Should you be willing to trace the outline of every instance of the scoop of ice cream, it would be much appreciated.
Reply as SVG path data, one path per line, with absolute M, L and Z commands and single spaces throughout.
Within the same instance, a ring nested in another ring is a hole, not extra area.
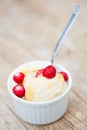
M 28 73 L 26 75 L 24 79 L 23 86 L 24 84 L 25 90 L 25 96 L 26 100 L 30 101 L 37 102 L 47 101 L 55 98 L 61 95 L 66 89 L 66 82 L 65 82 L 63 77 L 62 74 L 58 73 L 57 73 L 55 77 L 51 79 L 49 79 L 45 77 L 41 74 L 40 75 L 36 77 L 35 75 L 36 73 L 36 69 L 32 71 L 31 71 Z

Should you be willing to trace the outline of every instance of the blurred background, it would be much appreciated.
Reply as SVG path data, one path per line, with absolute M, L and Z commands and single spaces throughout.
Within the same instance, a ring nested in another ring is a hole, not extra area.
M 82 100 L 87 103 L 87 85 L 86 87 L 87 81 L 87 48 L 87 0 L 34 0 L 0 0 L 0 81 L 1 87 L 0 94 L 1 98 L 6 99 L 8 95 L 7 90 L 7 79 L 9 74 L 14 68 L 23 63 L 34 60 L 50 60 L 55 46 L 63 31 L 74 9 L 75 5 L 80 5 L 81 9 L 79 14 L 76 20 L 60 48 L 56 58 L 55 62 L 62 65 L 67 68 L 70 72 L 73 80 L 72 87 L 71 101 L 73 101 L 76 99 L 72 97 L 73 93 L 79 97 L 81 97 Z M 84 115 L 79 115 L 81 116 L 83 121 L 85 122 Z M 77 112 L 78 106 L 77 108 L 75 107 L 74 112 Z M 74 106 L 73 102 L 70 107 Z M 83 112 L 85 111 L 81 110 L 78 112 Z M 75 102 L 75 106 L 76 106 L 77 102 Z M 5 91 L 7 93 L 4 95 Z M 86 118 L 86 122 L 87 124 L 87 120 Z M 77 116 L 78 118 L 78 113 Z
M 57 56 L 55 62 L 59 63 L 68 68 L 71 72 L 73 75 L 72 71 L 77 72 L 80 70 L 80 66 L 83 70 L 87 72 L 86 67 L 85 69 L 83 65 L 87 63 L 85 52 L 87 54 L 86 52 L 87 48 L 86 44 L 87 40 L 87 0 L 66 0 L 68 1 L 63 0 L 59 1 L 60 0 L 0 0 L 0 62 L 2 74 L 3 78 L 8 75 L 9 71 L 10 71 L 15 67 L 19 65 L 28 61 L 35 60 L 50 60 L 52 55 L 53 50 L 56 44 L 66 25 L 68 21 L 75 6 L 76 5 L 80 5 L 81 7 L 80 13 L 71 29 L 60 48 Z M 4 74 L 3 72 L 6 68 L 6 72 Z

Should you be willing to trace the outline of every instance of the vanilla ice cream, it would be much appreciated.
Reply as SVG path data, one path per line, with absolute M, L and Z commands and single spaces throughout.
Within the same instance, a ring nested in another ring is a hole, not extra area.
M 26 68 L 25 73 L 25 77 L 23 83 L 23 84 L 25 88 L 25 99 L 32 102 L 38 102 L 47 101 L 55 98 L 59 96 L 65 91 L 67 87 L 66 82 L 65 82 L 63 77 L 60 73 L 56 73 L 56 76 L 54 78 L 50 79 L 49 79 L 45 77 L 41 74 L 37 77 L 35 76 L 36 74 L 37 69 L 32 69 L 28 71 L 27 70 Z

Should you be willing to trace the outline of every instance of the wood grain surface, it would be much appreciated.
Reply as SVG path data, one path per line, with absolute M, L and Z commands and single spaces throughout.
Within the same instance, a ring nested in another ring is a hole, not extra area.
M 68 1 L 62 0 L 0 0 L 0 130 L 57 130 L 87 130 L 87 0 L 66 0 Z M 23 63 L 34 60 L 50 60 L 52 55 L 53 50 L 60 36 L 68 21 L 73 10 L 75 5 L 81 5 L 81 10 L 73 26 L 64 41 L 61 47 L 55 60 L 55 62 L 62 65 L 68 69 L 71 73 L 73 82 L 72 83 L 71 94 L 70 92 L 69 102 L 66 114 L 59 120 L 51 124 L 47 125 L 39 126 L 30 124 L 25 122 L 16 116 L 15 111 L 12 105 L 11 98 L 9 95 L 7 88 L 7 79 L 10 72 L 16 67 Z

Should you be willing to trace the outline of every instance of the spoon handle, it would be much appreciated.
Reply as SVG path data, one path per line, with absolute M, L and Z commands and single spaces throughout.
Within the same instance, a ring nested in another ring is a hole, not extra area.
M 51 64 L 55 63 L 54 62 L 54 60 L 56 56 L 58 50 L 65 37 L 70 29 L 75 20 L 75 19 L 77 16 L 80 9 L 80 8 L 79 4 L 78 6 L 75 6 L 75 8 L 69 21 L 66 27 L 59 40 L 54 49 L 51 60 Z

